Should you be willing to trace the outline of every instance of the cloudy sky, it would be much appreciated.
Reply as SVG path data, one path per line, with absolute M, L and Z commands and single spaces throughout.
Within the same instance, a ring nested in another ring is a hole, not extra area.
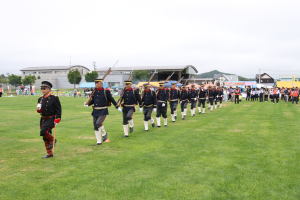
M 69 65 L 71 55 L 72 64 L 78 64 L 93 69 L 93 62 L 96 62 L 97 67 L 110 67 L 119 59 L 117 66 L 122 67 L 128 66 L 183 65 L 192 64 L 201 73 L 216 69 L 223 72 L 232 73 L 253 78 L 260 68 L 265 72 L 277 78 L 281 74 L 300 74 L 300 24 L 300 1 L 255 0 L 247 1 L 243 0 L 231 1 L 197 0 L 193 1 L 185 0 L 180 1 L 172 0 L 153 0 L 149 1 L 139 0 L 122 0 L 118 1 L 110 0 L 80 0 L 53 0 L 49 1 L 41 0 L 0 0 L 0 74 L 10 72 L 8 73 L 20 74 L 20 69 L 25 67 Z

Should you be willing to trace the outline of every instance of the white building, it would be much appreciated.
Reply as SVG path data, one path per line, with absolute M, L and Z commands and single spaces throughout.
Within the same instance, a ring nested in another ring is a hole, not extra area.
M 38 87 L 40 86 L 42 81 L 48 81 L 52 83 L 53 87 L 53 88 L 62 89 L 74 88 L 74 85 L 69 83 L 68 80 L 67 76 L 70 70 L 74 70 L 78 69 L 82 77 L 81 82 L 85 82 L 85 74 L 91 71 L 87 68 L 83 66 L 79 65 L 76 65 L 72 66 L 61 66 L 41 67 L 29 67 L 21 69 L 21 75 L 22 79 L 27 75 L 34 75 L 37 79 L 38 75 L 41 78 L 36 80 L 34 85 Z
M 238 81 L 238 76 L 236 75 L 232 75 L 218 74 L 214 74 L 213 80 L 214 78 L 214 84 L 218 86 L 224 86 L 225 81 Z

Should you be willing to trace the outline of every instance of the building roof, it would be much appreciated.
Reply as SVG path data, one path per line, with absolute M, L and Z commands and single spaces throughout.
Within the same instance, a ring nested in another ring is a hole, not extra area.
M 214 74 L 213 79 L 217 79 L 223 74 Z
M 198 71 L 194 66 L 190 65 L 182 65 L 178 66 L 140 66 L 122 67 L 115 67 L 114 66 L 113 71 L 125 71 L 142 70 L 148 70 L 169 71 L 181 71 L 189 67 L 191 67 L 197 74 L 198 72 Z M 104 67 L 102 68 L 98 68 L 97 71 L 106 71 L 110 68 L 108 67 Z
M 266 73 L 264 73 L 260 74 L 260 76 L 261 78 L 266 75 L 270 77 L 272 80 L 273 78 L 271 76 Z M 255 78 L 256 76 L 256 79 L 259 79 L 259 74 L 256 74 Z
M 69 66 L 45 66 L 43 67 L 29 67 L 21 69 L 20 71 L 33 71 L 48 70 L 69 70 L 71 67 Z M 72 67 L 77 67 L 81 67 L 85 68 L 90 71 L 89 69 L 83 66 L 79 65 L 72 65 Z
M 291 78 L 295 77 L 296 78 L 300 78 L 298 75 L 280 75 L 279 77 L 281 78 L 279 79 L 284 78 Z

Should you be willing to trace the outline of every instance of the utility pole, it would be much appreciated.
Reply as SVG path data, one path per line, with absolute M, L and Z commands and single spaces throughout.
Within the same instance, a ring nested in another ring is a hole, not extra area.
M 95 72 L 97 68 L 95 64 L 97 62 L 93 62 L 94 66 L 94 70 Z
M 76 70 L 75 69 L 71 71 L 75 72 L 74 73 L 74 90 L 75 90 L 76 86 L 75 85 L 75 79 L 76 81 L 75 74 Z M 72 67 L 71 62 L 71 60 L 72 56 L 68 56 L 70 57 L 70 69 Z M 75 98 L 75 93 L 74 96 Z M 74 92 L 75 92 L 75 91 L 74 91 Z
M 260 80 L 261 76 L 260 78 L 260 67 L 259 70 L 259 85 L 261 81 Z

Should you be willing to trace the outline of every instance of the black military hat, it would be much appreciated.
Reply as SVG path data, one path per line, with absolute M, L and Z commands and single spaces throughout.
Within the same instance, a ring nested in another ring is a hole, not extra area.
M 160 82 L 159 85 L 159 86 L 163 86 L 164 84 L 164 82 Z
M 103 79 L 99 78 L 98 78 L 93 81 L 95 82 L 103 82 Z
M 131 84 L 133 82 L 129 80 L 127 80 L 126 79 L 125 84 Z
M 182 88 L 185 88 L 187 86 L 184 84 L 183 83 Z
M 204 87 L 203 83 L 201 86 L 202 87 Z
M 176 82 L 172 82 L 174 83 L 171 83 L 171 85 L 176 85 Z
M 147 83 L 143 84 L 144 87 L 148 87 L 149 85 L 149 83 Z
M 47 81 L 43 81 L 41 87 L 45 87 L 52 88 L 52 84 L 51 83 Z

